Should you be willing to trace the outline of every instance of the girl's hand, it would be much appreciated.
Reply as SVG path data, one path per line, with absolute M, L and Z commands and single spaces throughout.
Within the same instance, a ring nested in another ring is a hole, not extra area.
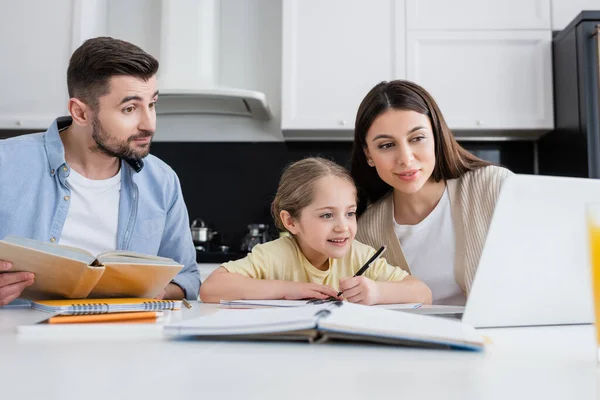
M 280 281 L 282 298 L 288 300 L 294 300 L 311 298 L 322 299 L 326 299 L 332 296 L 337 298 L 337 292 L 332 288 L 328 286 L 312 283 L 307 283 L 287 281 Z
M 372 305 L 380 302 L 380 292 L 376 282 L 363 276 L 341 279 L 340 280 L 339 286 L 344 296 L 349 302 L 367 305 Z

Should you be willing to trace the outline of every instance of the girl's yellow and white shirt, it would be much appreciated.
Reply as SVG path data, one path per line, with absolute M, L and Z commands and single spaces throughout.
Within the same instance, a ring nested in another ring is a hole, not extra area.
M 311 264 L 304 255 L 293 237 L 286 236 L 273 241 L 255 246 L 245 258 L 221 265 L 230 272 L 257 279 L 283 280 L 299 282 L 323 284 L 339 290 L 339 279 L 348 278 L 353 276 L 376 251 L 374 248 L 354 240 L 350 249 L 342 259 L 329 259 L 329 268 L 324 271 L 318 269 Z M 389 265 L 383 256 L 376 259 L 366 271 L 363 276 L 376 281 L 399 281 L 410 275 L 401 268 Z

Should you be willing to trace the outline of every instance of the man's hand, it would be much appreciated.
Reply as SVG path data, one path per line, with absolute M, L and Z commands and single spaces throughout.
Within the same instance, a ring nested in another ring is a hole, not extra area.
M 9 272 L 12 268 L 12 264 L 9 262 L 0 260 L 0 306 L 8 304 L 20 296 L 24 289 L 34 283 L 34 274 L 29 272 Z
M 169 283 L 161 293 L 154 298 L 160 300 L 179 300 L 184 299 L 185 295 L 182 289 L 178 285 L 173 283 Z
M 278 289 L 282 295 L 282 299 L 293 300 L 304 299 L 308 298 L 325 299 L 332 297 L 337 297 L 337 292 L 331 287 L 314 283 L 307 283 L 287 281 L 281 281 L 278 283 L 282 286 Z
M 367 305 L 379 304 L 380 292 L 376 282 L 363 276 L 356 277 L 341 279 L 339 285 L 340 289 L 343 293 L 343 295 L 349 302 Z

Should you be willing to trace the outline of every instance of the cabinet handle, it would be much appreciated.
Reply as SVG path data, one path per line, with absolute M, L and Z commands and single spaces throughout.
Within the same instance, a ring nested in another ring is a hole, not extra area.
M 346 120 L 339 120 L 338 123 L 339 121 L 339 125 L 344 126 L 348 123 L 347 122 Z
M 476 123 L 477 126 L 483 126 L 484 124 L 482 120 L 477 120 Z
M 21 126 L 22 125 L 22 121 L 20 120 L 18 120 L 15 122 L 16 126 Z

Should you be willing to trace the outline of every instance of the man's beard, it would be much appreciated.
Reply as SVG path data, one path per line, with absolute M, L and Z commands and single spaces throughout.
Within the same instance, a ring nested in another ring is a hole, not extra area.
M 150 150 L 150 143 L 144 144 L 140 146 L 132 146 L 131 144 L 134 140 L 153 136 L 153 131 L 141 131 L 137 134 L 132 136 L 125 140 L 119 140 L 114 138 L 106 131 L 105 131 L 96 115 L 92 122 L 92 137 L 96 144 L 95 150 L 112 157 L 139 160 L 147 156 Z

